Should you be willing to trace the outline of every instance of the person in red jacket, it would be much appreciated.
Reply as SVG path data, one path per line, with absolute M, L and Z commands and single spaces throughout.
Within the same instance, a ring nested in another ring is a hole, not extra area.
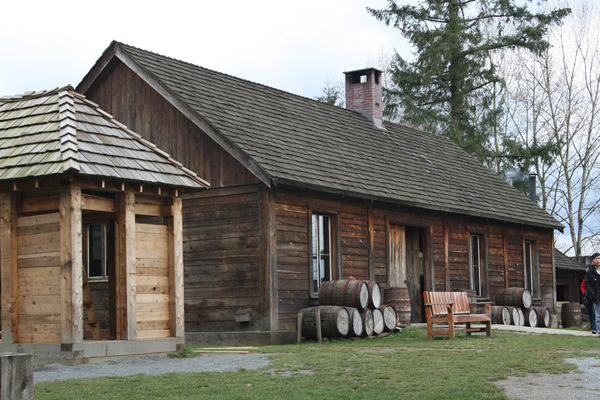
M 600 253 L 595 253 L 590 257 L 592 258 L 593 268 L 591 266 L 586 273 L 584 281 L 585 283 L 585 296 L 593 305 L 595 316 L 596 327 L 600 326 Z M 593 333 L 597 333 L 595 330 Z
M 580 290 L 584 298 L 584 304 L 588 313 L 588 319 L 590 323 L 592 334 L 597 334 L 596 321 L 593 302 L 586 301 L 585 294 L 585 278 L 581 281 Z M 590 268 L 594 265 L 586 265 L 586 273 Z

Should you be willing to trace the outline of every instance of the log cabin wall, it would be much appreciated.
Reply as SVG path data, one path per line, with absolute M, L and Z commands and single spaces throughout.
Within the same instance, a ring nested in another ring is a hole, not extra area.
M 430 256 L 433 272 L 430 283 L 423 282 L 427 288 L 438 291 L 470 289 L 469 264 L 469 234 L 478 234 L 485 238 L 485 259 L 487 263 L 487 297 L 492 299 L 497 291 L 509 286 L 524 287 L 523 238 L 536 241 L 538 248 L 538 255 L 541 297 L 534 298 L 534 304 L 553 307 L 552 264 L 552 230 L 528 230 L 513 226 L 508 228 L 503 224 L 469 218 L 382 205 L 374 206 L 367 202 L 313 194 L 290 191 L 276 194 L 278 295 L 279 330 L 295 330 L 296 313 L 300 309 L 316 303 L 310 297 L 309 270 L 311 265 L 309 251 L 310 211 L 327 212 L 339 219 L 339 279 L 370 279 L 372 275 L 385 288 L 387 284 L 387 240 L 386 223 L 416 227 L 430 233 L 429 241 L 423 252 L 433 252 Z M 509 279 L 505 279 L 505 235 L 508 243 Z M 445 252 L 447 246 L 449 256 L 446 267 Z
M 137 75 L 121 62 L 112 61 L 103 73 L 86 92 L 86 97 L 99 105 L 116 119 L 124 124 L 131 130 L 139 134 L 145 139 L 157 145 L 158 148 L 168 153 L 175 159 L 210 183 L 212 188 L 217 187 L 253 183 L 259 180 L 209 137 Z
M 17 248 L 17 302 L 18 312 L 17 343 L 61 343 L 61 278 L 60 255 L 60 214 L 56 213 L 18 217 Z
M 265 324 L 269 317 L 265 298 L 268 294 L 265 289 L 264 272 L 266 266 L 261 255 L 260 237 L 261 233 L 261 193 L 258 186 L 250 185 L 238 187 L 221 189 L 213 189 L 197 194 L 186 196 L 183 203 L 183 229 L 186 332 L 254 331 L 262 329 L 261 324 Z M 235 313 L 241 310 L 248 310 L 250 321 L 236 322 Z
M 136 223 L 136 299 L 137 339 L 167 338 L 171 336 L 171 321 L 176 318 L 170 314 L 169 263 L 168 229 L 166 225 Z

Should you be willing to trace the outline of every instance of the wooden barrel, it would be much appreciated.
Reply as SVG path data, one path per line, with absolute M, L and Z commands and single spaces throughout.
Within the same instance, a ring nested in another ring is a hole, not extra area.
M 491 317 L 492 323 L 507 325 L 511 324 L 510 323 L 510 315 L 507 308 L 503 306 L 492 306 L 491 309 Z
M 517 310 L 519 314 L 519 326 L 525 326 L 526 321 L 525 320 L 525 315 L 523 309 L 519 308 L 517 308 Z
M 368 307 L 372 309 L 377 309 L 382 303 L 382 293 L 381 288 L 378 282 L 374 281 L 368 281 L 367 283 L 369 295 Z
M 374 325 L 373 312 L 369 309 L 365 309 L 360 312 L 362 321 L 363 323 L 363 335 L 366 336 L 372 336 L 374 332 Z
M 386 331 L 391 331 L 395 329 L 397 324 L 397 315 L 395 310 L 393 306 L 387 305 L 379 305 L 379 309 L 383 314 L 384 326 Z
M 512 325 L 519 326 L 520 324 L 520 316 L 517 308 L 513 306 L 507 306 L 506 308 L 508 309 L 510 317 L 510 324 Z
M 349 314 L 349 320 L 350 318 L 349 325 L 350 327 L 349 332 L 349 336 L 360 337 L 363 333 L 363 324 L 362 320 L 361 315 L 358 309 L 353 307 L 345 307 Z
M 384 331 L 385 327 L 384 319 L 383 314 L 378 308 L 374 308 L 376 309 L 372 309 L 373 319 L 373 333 L 374 335 L 378 335 L 382 333 Z
M 361 280 L 334 280 L 324 282 L 320 285 L 319 292 L 319 305 L 331 305 L 355 307 L 361 309 L 368 307 L 369 293 L 367 283 Z
M 411 302 L 409 293 L 409 289 L 406 287 L 397 287 L 395 288 L 386 288 L 384 294 L 385 296 L 384 303 L 391 306 L 395 309 L 399 325 L 400 324 L 410 325 L 411 320 Z
M 533 306 L 535 307 L 531 307 L 531 308 L 536 310 L 538 326 L 546 328 L 550 327 L 551 321 L 551 315 L 550 311 L 547 307 L 537 306 Z
M 530 308 L 525 311 L 525 325 L 528 326 L 533 327 L 537 327 L 538 325 L 538 315 L 536 309 L 532 308 Z
M 581 307 L 579 303 L 576 303 L 566 303 L 562 304 L 561 317 L 563 327 L 580 327 L 582 322 Z
M 350 329 L 349 314 L 345 307 L 326 305 L 306 308 L 302 310 L 302 333 L 306 338 L 317 339 L 317 322 L 316 317 L 317 309 L 320 313 L 321 329 L 322 337 L 332 338 L 339 337 L 343 337 L 348 335 Z
M 507 306 L 512 306 L 521 308 L 526 309 L 530 308 L 532 303 L 532 299 L 530 291 L 524 288 L 516 288 L 512 288 L 502 289 L 496 293 L 495 297 L 495 301 L 496 305 Z

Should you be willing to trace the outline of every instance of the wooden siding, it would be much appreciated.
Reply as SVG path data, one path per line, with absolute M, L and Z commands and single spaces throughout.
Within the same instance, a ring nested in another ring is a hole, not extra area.
M 183 202 L 183 231 L 186 332 L 201 332 L 259 330 L 263 319 L 268 317 L 263 309 L 260 256 L 260 194 L 255 186 L 217 190 L 213 189 L 202 193 L 187 196 Z M 235 312 L 245 308 L 250 314 L 250 322 L 235 322 Z
M 169 267 L 168 234 L 166 225 L 157 225 L 136 223 L 136 293 L 137 339 L 163 338 L 171 336 L 170 324 L 171 318 L 169 306 Z
M 375 278 L 383 288 L 387 287 L 387 239 L 386 224 L 401 225 L 420 229 L 431 243 L 422 243 L 424 253 L 434 252 L 428 255 L 433 265 L 433 277 L 429 278 L 432 288 L 426 283 L 420 290 L 456 291 L 469 288 L 469 234 L 474 233 L 482 235 L 486 244 L 488 295 L 492 300 L 496 292 L 509 286 L 523 287 L 523 251 L 522 238 L 536 241 L 539 253 L 541 297 L 533 303 L 552 307 L 553 299 L 551 245 L 552 247 L 552 230 L 525 230 L 518 227 L 505 228 L 505 224 L 493 224 L 486 221 L 438 215 L 397 207 L 374 207 L 364 202 L 345 199 L 332 200 L 332 196 L 324 196 L 288 193 L 276 193 L 278 297 L 279 330 L 295 330 L 297 311 L 315 302 L 310 296 L 309 215 L 311 211 L 329 211 L 340 220 L 340 236 L 341 278 L 369 279 L 370 270 L 374 269 Z M 506 235 L 508 240 L 509 276 L 508 283 L 505 277 L 504 240 Z M 445 255 L 446 246 L 448 250 L 448 261 L 446 266 Z M 369 225 L 374 232 L 369 236 Z
M 212 187 L 217 187 L 253 183 L 257 183 L 258 179 L 203 132 L 192 122 L 173 106 L 137 75 L 122 63 L 114 61 L 86 93 L 87 98 L 100 105 L 102 109 L 111 114 L 117 120 L 123 123 L 129 128 L 154 144 L 210 183 Z
M 61 343 L 61 278 L 60 255 L 60 213 L 42 215 L 22 217 L 18 218 L 17 268 L 18 318 L 18 333 L 16 343 Z

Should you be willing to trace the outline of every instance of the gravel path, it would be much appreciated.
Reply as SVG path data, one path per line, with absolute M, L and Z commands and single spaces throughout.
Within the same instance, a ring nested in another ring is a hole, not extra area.
M 495 383 L 505 390 L 505 394 L 511 399 L 542 400 L 597 400 L 600 396 L 600 360 L 596 358 L 578 358 L 576 359 L 566 359 L 564 361 L 577 365 L 578 370 L 567 374 L 558 375 L 554 374 L 530 374 L 524 377 L 509 377 L 508 379 Z
M 38 382 L 100 377 L 121 376 L 127 376 L 140 374 L 157 375 L 174 372 L 214 372 L 235 371 L 241 368 L 251 370 L 263 368 L 270 364 L 269 356 L 264 354 L 204 354 L 200 357 L 188 358 L 174 358 L 167 356 L 153 356 L 133 358 L 127 358 L 97 362 L 74 366 L 63 365 L 59 363 L 34 366 L 34 383 Z

